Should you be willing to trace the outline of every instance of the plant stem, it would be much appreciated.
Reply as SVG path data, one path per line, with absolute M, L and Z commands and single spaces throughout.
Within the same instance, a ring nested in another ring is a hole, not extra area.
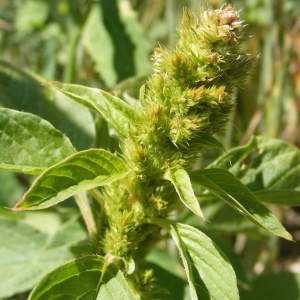
M 95 221 L 89 202 L 89 200 L 85 192 L 81 193 L 80 193 L 74 196 L 76 203 L 78 206 L 85 223 L 87 228 L 90 239 L 93 240 L 96 235 L 97 230 Z

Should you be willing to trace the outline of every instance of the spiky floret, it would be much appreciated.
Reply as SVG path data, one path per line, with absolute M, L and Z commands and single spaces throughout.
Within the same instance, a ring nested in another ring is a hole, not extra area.
M 240 50 L 240 31 L 243 27 L 237 12 L 230 6 L 226 6 L 221 9 L 206 11 L 198 18 L 185 11 L 181 25 L 178 32 L 179 37 L 176 49 L 157 48 L 153 54 L 154 72 L 145 85 L 145 90 L 142 102 L 141 111 L 143 122 L 131 125 L 131 132 L 124 141 L 122 147 L 123 155 L 133 172 L 129 177 L 104 189 L 103 196 L 103 207 L 106 217 L 107 228 L 101 241 L 103 251 L 119 257 L 141 257 L 141 246 L 151 242 L 158 238 L 159 227 L 151 222 L 152 218 L 165 217 L 181 202 L 176 201 L 176 194 L 171 184 L 162 178 L 167 168 L 181 167 L 191 163 L 195 156 L 200 151 L 199 147 L 208 137 L 222 130 L 232 107 L 232 92 L 241 79 L 249 60 Z
M 164 133 L 177 147 L 191 145 L 197 138 L 213 134 L 221 130 L 227 120 L 232 104 L 232 92 L 245 70 L 249 60 L 240 49 L 240 31 L 243 26 L 236 11 L 230 5 L 218 10 L 209 10 L 205 12 L 198 18 L 185 11 L 181 25 L 178 32 L 179 37 L 176 49 L 172 50 L 163 48 L 157 48 L 153 56 L 154 66 L 154 73 L 147 83 L 145 102 L 145 110 L 152 110 L 152 106 L 162 105 L 164 112 L 163 116 L 157 120 L 161 125 L 167 122 L 168 126 L 164 126 Z M 152 123 L 156 121 L 154 117 Z

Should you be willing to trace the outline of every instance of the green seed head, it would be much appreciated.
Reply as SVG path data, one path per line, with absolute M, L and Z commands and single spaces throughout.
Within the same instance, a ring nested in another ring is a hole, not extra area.
M 145 100 L 146 104 L 146 111 L 151 110 L 153 105 L 160 105 L 164 114 L 153 116 L 151 121 L 162 134 L 168 137 L 174 145 L 186 147 L 204 136 L 213 134 L 221 130 L 228 118 L 232 104 L 232 92 L 241 79 L 241 74 L 245 73 L 249 60 L 240 50 L 240 31 L 243 26 L 238 14 L 231 6 L 225 6 L 221 9 L 205 11 L 199 18 L 184 10 L 182 22 L 178 31 L 179 38 L 175 50 L 157 48 L 153 56 L 154 66 L 154 73 L 147 83 Z

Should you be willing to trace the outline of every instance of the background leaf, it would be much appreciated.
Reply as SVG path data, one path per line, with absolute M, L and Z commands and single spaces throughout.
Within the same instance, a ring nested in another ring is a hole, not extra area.
M 184 274 L 184 270 L 180 264 L 178 264 L 178 260 L 174 253 L 171 253 L 173 249 L 169 249 L 153 248 L 147 256 L 146 260 L 147 262 L 146 267 L 154 270 L 154 274 L 158 282 L 160 287 L 167 290 L 163 295 L 159 296 L 163 299 L 181 300 L 184 299 L 184 294 L 186 285 L 187 285 Z
M 124 163 L 120 158 L 107 151 L 99 149 L 91 149 L 78 152 L 59 163 L 45 170 L 34 182 L 29 190 L 25 194 L 22 200 L 16 204 L 16 209 L 20 210 L 29 209 L 42 209 L 56 204 L 69 198 L 77 193 L 110 183 L 125 176 L 128 172 Z
M 26 173 L 31 174 L 39 174 L 44 169 L 54 164 L 75 152 L 75 150 L 68 138 L 55 128 L 48 122 L 33 114 L 21 112 L 5 108 L 0 108 L 0 168 L 6 170 Z
M 266 190 L 264 189 L 273 190 L 300 190 L 300 153 L 299 149 L 280 140 L 261 136 L 257 136 L 252 138 L 248 144 L 244 146 L 234 148 L 229 151 L 220 157 L 208 167 L 213 168 L 223 168 L 227 169 L 236 176 L 253 191 Z
M 285 299 L 292 300 L 300 300 L 300 273 L 282 272 L 274 273 L 266 274 L 259 276 L 253 281 L 248 290 L 241 290 L 241 300 L 251 300 L 255 299 L 260 300 L 266 299 L 279 300 Z
M 113 93 L 117 96 L 123 99 L 128 100 L 127 102 L 132 102 L 137 106 L 141 105 L 139 97 L 140 97 L 140 92 L 142 87 L 145 83 L 148 77 L 149 76 L 143 75 L 139 75 L 141 76 L 134 76 L 126 79 L 117 84 L 113 89 Z
M 150 68 L 149 59 L 148 57 L 151 46 L 146 37 L 141 26 L 138 22 L 138 17 L 132 8 L 129 0 L 117 0 L 115 1 L 105 0 L 100 3 L 94 5 L 91 10 L 84 28 L 82 37 L 84 47 L 95 63 L 95 67 L 101 78 L 105 83 L 107 87 L 113 87 L 116 83 L 125 78 L 138 74 L 147 72 Z
M 55 87 L 61 92 L 78 102 L 90 108 L 95 110 L 101 114 L 106 120 L 109 123 L 120 133 L 124 135 L 128 134 L 128 129 L 132 121 L 140 120 L 140 117 L 137 110 L 130 106 L 124 101 L 113 95 L 104 91 L 95 88 L 91 88 L 79 85 L 69 84 L 64 84 L 56 82 L 50 83 Z
M 50 122 L 53 126 L 67 135 L 70 139 L 75 147 L 80 150 L 87 148 L 92 144 L 94 137 L 94 130 L 92 117 L 88 109 L 79 104 L 75 103 L 66 97 L 43 85 L 38 80 L 28 73 L 17 68 L 4 61 L 0 61 L 0 88 L 1 92 L 0 101 L 0 105 L 13 109 L 33 113 Z
M 29 33 L 33 31 L 38 28 L 42 27 L 45 23 L 49 13 L 49 7 L 46 2 L 41 0 L 40 1 L 28 0 L 30 1 L 23 2 L 21 7 L 20 7 L 16 16 L 16 26 L 17 30 L 18 30 L 24 34 Z
M 15 174 L 2 171 L 0 171 L 0 180 L 1 184 L 0 193 L 0 206 L 12 207 L 16 201 L 17 202 L 19 200 L 23 192 L 23 189 L 20 183 L 16 177 Z
M 8 297 L 21 292 L 28 290 L 50 271 L 74 257 L 70 247 L 86 238 L 86 233 L 83 228 L 78 224 L 78 218 L 70 220 L 67 224 L 63 224 L 55 213 L 38 213 L 43 223 L 35 222 L 35 224 L 44 224 L 53 231 L 51 233 L 44 230 L 39 230 L 28 224 L 33 222 L 33 216 L 21 216 L 18 214 L 12 214 L 11 217 L 0 212 L 0 267 L 1 271 L 0 276 L 0 297 Z M 76 228 L 76 235 L 70 236 L 70 228 Z M 62 243 L 53 244 L 52 241 L 57 239 L 58 234 Z
M 254 194 L 229 172 L 223 169 L 205 169 L 196 171 L 192 174 L 192 178 L 216 196 L 223 200 L 228 204 L 238 211 L 242 213 L 252 221 L 266 230 L 270 232 L 286 239 L 290 240 L 293 239 L 273 214 L 255 198 Z
M 173 185 L 174 186 L 179 197 L 185 206 L 198 216 L 203 217 L 203 214 L 200 207 L 198 200 L 195 195 L 191 183 L 190 178 L 187 172 L 183 169 L 170 169 L 166 172 L 165 177 L 165 179 L 169 180 Z
M 220 299 L 237 300 L 239 299 L 237 287 L 236 277 L 230 263 L 224 254 L 212 240 L 202 232 L 191 226 L 178 223 L 171 226 L 171 233 L 174 241 L 179 250 L 185 267 L 191 291 L 192 299 L 198 299 L 199 294 L 203 297 L 202 299 Z M 203 284 L 204 283 L 207 289 L 205 292 Z

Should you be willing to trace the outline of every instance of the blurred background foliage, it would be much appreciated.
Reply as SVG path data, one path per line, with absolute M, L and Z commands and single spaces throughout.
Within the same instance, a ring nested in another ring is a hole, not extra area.
M 106 89 L 113 88 L 118 82 L 133 76 L 150 74 L 151 66 L 149 59 L 152 49 L 160 43 L 167 46 L 174 46 L 176 39 L 175 30 L 183 8 L 187 7 L 194 12 L 205 7 L 218 7 L 226 1 L 174 0 L 104 0 L 100 1 L 82 0 L 0 0 L 0 58 L 27 69 L 47 78 L 69 82 L 86 84 Z M 226 145 L 246 142 L 252 133 L 261 133 L 273 137 L 278 137 L 295 144 L 300 143 L 300 135 L 297 129 L 299 121 L 300 75 L 299 71 L 300 62 L 300 2 L 296 0 L 252 0 L 240 1 L 230 1 L 238 9 L 248 25 L 244 45 L 248 52 L 257 57 L 247 81 L 236 92 L 239 100 L 233 118 L 233 126 L 227 131 Z
M 154 47 L 160 44 L 170 47 L 174 46 L 176 39 L 176 28 L 184 6 L 196 12 L 204 8 L 218 8 L 226 1 L 210 0 L 104 0 L 98 1 L 82 0 L 0 0 L 0 105 L 35 113 L 47 119 L 55 126 L 67 134 L 78 149 L 84 149 L 94 145 L 115 149 L 117 145 L 105 123 L 84 108 L 45 88 L 37 85 L 35 74 L 53 80 L 83 84 L 113 91 L 133 104 L 138 97 L 138 89 L 152 69 L 150 58 Z M 237 101 L 225 134 L 219 137 L 227 149 L 247 143 L 253 133 L 283 139 L 299 148 L 300 142 L 299 120 L 300 114 L 300 0 L 233 0 L 225 3 L 232 3 L 240 12 L 247 25 L 243 46 L 255 59 L 246 81 L 242 82 L 239 89 L 235 91 Z M 225 241 L 232 245 L 246 271 L 240 284 L 242 299 L 278 299 L 300 300 L 300 295 L 300 271 L 300 247 L 298 241 L 292 245 L 273 237 L 267 237 L 233 214 L 230 209 L 226 210 L 208 202 L 205 207 L 215 230 Z M 20 196 L 32 179 L 25 176 L 0 172 L 0 206 L 11 206 Z M 276 212 L 296 239 L 300 241 L 300 210 L 296 208 L 276 208 Z M 149 263 L 155 262 L 158 266 L 168 258 L 153 254 L 149 259 Z M 51 209 L 48 213 L 59 223 L 66 222 L 65 217 L 51 215 Z M 26 215 L 22 222 L 34 227 Z M 237 261 L 236 253 L 223 250 Z M 92 118 L 97 118 L 96 128 L 92 127 Z M 168 283 L 169 272 L 161 281 Z M 240 265 L 236 263 L 239 274 L 243 274 Z M 282 294 L 283 290 L 289 290 L 291 295 Z M 214 152 L 204 159 L 211 160 Z M 0 292 L 0 297 L 10 295 Z M 63 208 L 53 209 L 55 213 Z

